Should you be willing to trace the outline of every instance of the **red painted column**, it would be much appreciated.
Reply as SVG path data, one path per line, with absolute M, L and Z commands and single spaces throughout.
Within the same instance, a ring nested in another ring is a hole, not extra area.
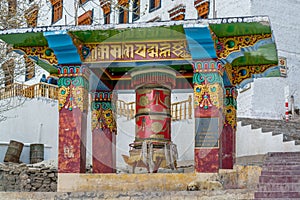
M 236 99 L 238 94 L 236 88 L 233 86 L 226 86 L 225 89 L 225 105 L 224 110 L 225 118 L 224 125 L 221 137 L 221 146 L 220 150 L 221 160 L 221 168 L 224 169 L 233 169 L 233 166 L 235 162 L 236 144 L 236 117 L 237 103 Z
M 116 173 L 116 124 L 115 119 L 113 114 L 112 99 L 112 92 L 108 91 L 98 91 L 92 94 L 92 99 L 93 99 L 91 107 L 92 111 L 92 156 L 93 158 L 92 163 L 93 169 L 93 173 Z
M 220 165 L 220 158 L 219 154 L 220 144 L 220 136 L 222 132 L 223 124 L 223 116 L 224 88 L 222 76 L 223 74 L 223 67 L 220 62 L 213 60 L 202 60 L 193 63 L 194 73 L 193 79 L 194 87 L 194 99 L 195 131 L 195 172 L 213 173 L 218 172 Z
M 89 82 L 88 84 L 89 73 L 88 69 L 79 65 L 74 66 L 59 66 L 59 79 L 58 83 L 59 89 L 58 97 L 59 103 L 59 123 L 58 162 L 58 173 L 86 173 L 86 137 L 87 121 L 88 99 L 88 94 Z

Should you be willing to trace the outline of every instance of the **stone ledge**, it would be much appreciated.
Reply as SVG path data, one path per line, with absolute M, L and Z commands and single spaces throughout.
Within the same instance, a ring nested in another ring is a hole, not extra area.
M 53 200 L 82 199 L 96 200 L 99 199 L 107 199 L 111 200 L 116 199 L 129 200 L 144 199 L 159 200 L 157 199 L 176 200 L 182 200 L 186 199 L 193 200 L 216 200 L 239 199 L 243 199 L 245 200 L 250 199 L 254 199 L 254 191 L 250 190 L 237 189 L 235 190 L 209 191 L 174 191 L 170 192 L 166 191 L 162 192 L 103 192 L 99 191 L 95 192 L 33 192 L 0 192 L 1 200 L 21 200 L 25 199 L 38 200 L 42 199 Z

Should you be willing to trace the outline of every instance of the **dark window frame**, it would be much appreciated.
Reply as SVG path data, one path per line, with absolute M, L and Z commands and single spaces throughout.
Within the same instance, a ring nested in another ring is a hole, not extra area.
M 153 0 L 149 0 L 149 13 L 159 9 L 161 8 L 161 0 Z M 157 1 L 159 2 L 159 5 L 155 5 Z
M 60 1 L 53 5 L 52 6 L 52 24 L 54 24 L 60 20 L 62 19 L 63 15 L 63 0 L 60 0 Z M 56 20 L 55 15 L 57 10 L 60 11 L 60 18 L 59 16 Z M 55 10 L 55 6 L 57 6 L 57 4 L 61 4 L 61 5 L 60 9 L 56 8 Z
M 132 21 L 136 21 L 140 19 L 140 0 L 133 0 L 133 6 L 132 11 L 133 9 L 132 16 Z M 136 14 L 137 13 L 139 14 Z

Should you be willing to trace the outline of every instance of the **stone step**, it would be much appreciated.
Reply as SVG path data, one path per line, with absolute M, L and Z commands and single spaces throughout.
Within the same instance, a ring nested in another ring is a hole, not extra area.
M 264 161 L 264 165 L 273 165 L 271 164 L 276 165 L 298 165 L 296 164 L 300 165 L 300 158 L 296 157 L 298 158 L 291 159 L 293 158 L 289 159 L 290 158 L 284 158 L 277 160 L 279 159 L 269 159 Z
M 283 142 L 292 141 L 298 139 L 296 138 L 295 137 L 285 133 L 283 133 Z
M 300 192 L 255 192 L 254 195 L 255 198 L 269 198 L 273 199 L 282 198 L 292 198 L 297 199 L 295 198 L 300 198 Z
M 300 161 L 300 157 L 298 156 L 290 156 L 288 157 L 280 157 L 282 158 L 274 157 L 267 157 L 265 160 L 265 162 L 270 162 L 275 161 L 273 162 L 280 161 L 289 162 L 296 161 L 296 162 Z
M 259 179 L 259 183 L 300 183 L 300 175 L 263 175 L 265 176 L 260 176 Z
M 254 200 L 274 200 L 274 198 L 254 198 Z M 287 198 L 276 198 L 276 200 L 287 200 Z
M 263 166 L 262 170 L 267 171 L 276 171 L 291 170 L 300 170 L 300 166 L 298 165 L 266 165 L 268 166 Z
M 264 166 L 268 167 L 269 166 L 281 165 L 282 166 L 297 165 L 299 165 L 300 167 L 300 162 L 298 161 L 293 161 L 289 160 L 291 161 L 286 161 L 286 162 L 278 160 L 279 161 L 265 161 L 263 165 Z
M 251 124 L 251 129 L 257 129 L 262 128 L 262 126 L 257 124 Z
M 277 175 L 300 175 L 300 170 L 287 170 L 275 171 L 271 171 L 267 170 L 269 171 L 262 171 L 261 174 L 262 176 Z
M 272 131 L 272 135 L 275 136 L 273 135 L 278 135 L 282 134 L 282 131 L 280 130 L 276 130 L 276 129 Z
M 300 156 L 300 151 L 296 151 L 298 152 L 270 152 L 266 155 L 269 157 L 283 157 L 281 156 L 287 157 L 296 156 Z
M 264 133 L 265 132 L 272 132 L 276 129 L 273 127 L 262 127 L 262 130 L 260 130 Z
M 296 191 L 300 191 L 300 183 L 283 183 L 285 184 L 279 183 L 266 183 L 262 184 L 259 184 L 258 187 L 258 191 L 262 192 L 263 191 L 278 191 L 287 192 Z

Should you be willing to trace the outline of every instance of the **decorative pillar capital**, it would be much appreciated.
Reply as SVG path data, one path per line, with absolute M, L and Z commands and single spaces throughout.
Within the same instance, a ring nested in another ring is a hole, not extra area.
M 114 94 L 110 91 L 98 91 L 92 93 L 91 112 L 92 110 L 92 131 L 96 129 L 102 129 L 100 130 L 106 129 L 110 129 L 108 130 L 112 133 L 116 133 L 116 124 L 113 113 L 112 98 L 112 94 Z
M 86 66 L 80 65 L 59 65 L 58 68 L 59 77 L 76 77 L 81 76 L 89 80 L 90 75 L 90 71 Z
M 61 110 L 64 106 L 64 108 L 69 110 L 70 111 L 77 107 L 83 112 L 88 110 L 88 103 L 87 99 L 89 87 L 89 70 L 86 68 L 82 66 L 78 65 L 70 66 L 60 66 L 58 67 L 59 73 L 59 79 L 58 83 L 59 89 L 58 97 L 59 103 L 59 110 Z
M 192 63 L 192 65 L 194 73 L 208 73 L 217 72 L 222 76 L 224 72 L 224 68 L 225 69 L 223 65 L 219 60 L 215 59 L 209 59 L 205 60 L 201 60 L 195 61 L 195 59 Z

